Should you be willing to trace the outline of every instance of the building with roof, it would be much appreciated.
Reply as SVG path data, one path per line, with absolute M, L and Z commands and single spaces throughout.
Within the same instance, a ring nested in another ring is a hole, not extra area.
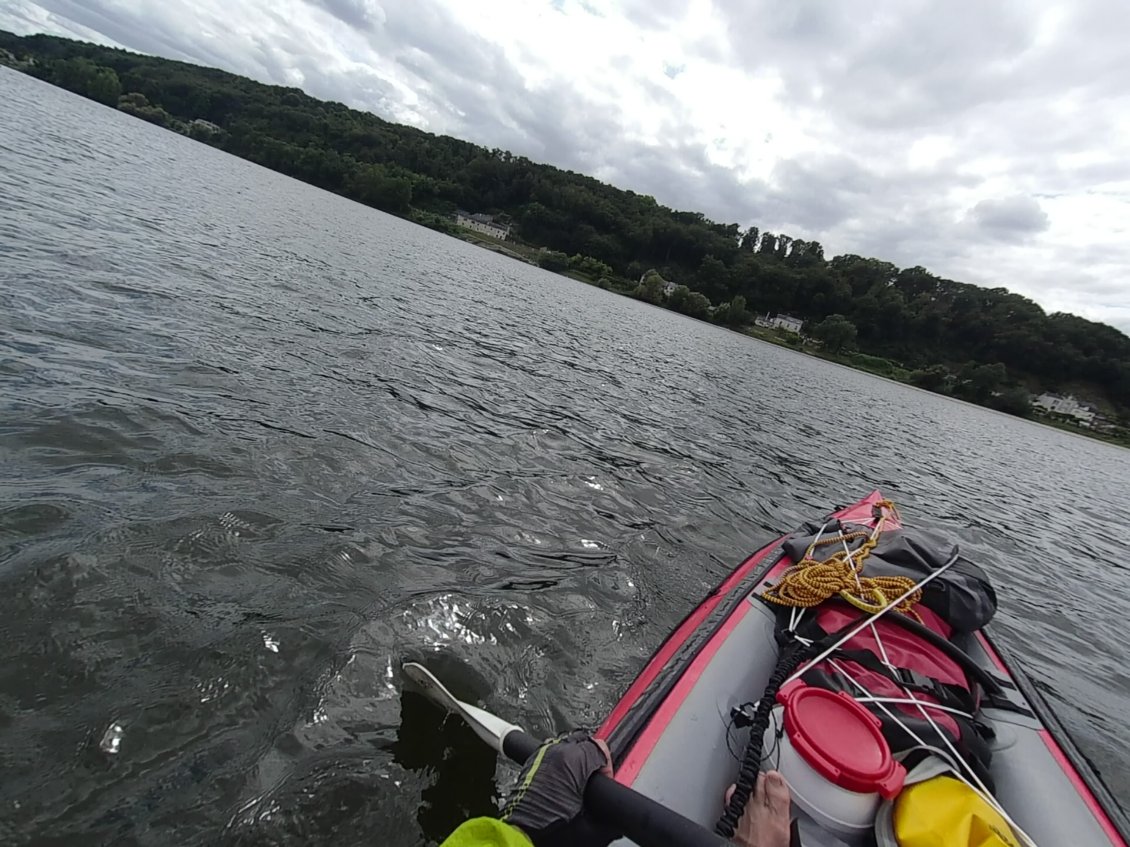
M 503 224 L 495 221 L 493 216 L 480 213 L 472 213 L 462 210 L 456 210 L 455 219 L 458 225 L 500 240 L 506 240 L 510 234 L 511 228 L 509 224 Z
M 802 319 L 785 314 L 778 314 L 771 318 L 767 317 L 765 323 L 757 322 L 760 325 L 782 329 L 789 332 L 800 334 L 804 323 Z
M 1032 401 L 1034 406 L 1046 412 L 1062 415 L 1073 418 L 1076 422 L 1089 427 L 1095 423 L 1096 411 L 1085 404 L 1081 403 L 1072 396 L 1062 396 L 1045 391 Z

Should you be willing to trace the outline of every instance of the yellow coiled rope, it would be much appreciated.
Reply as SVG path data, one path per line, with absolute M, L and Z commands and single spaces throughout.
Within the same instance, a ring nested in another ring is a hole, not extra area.
M 868 613 L 879 612 L 917 584 L 910 577 L 894 576 L 863 576 L 864 562 L 878 543 L 888 516 L 898 514 L 892 501 L 883 500 L 874 504 L 880 511 L 880 517 L 870 534 L 864 531 L 837 534 L 828 538 L 817 538 L 806 551 L 802 559 L 787 569 L 776 584 L 768 588 L 761 596 L 767 601 L 788 607 L 807 608 L 816 606 L 835 596 Z M 918 590 L 909 595 L 893 609 L 921 620 L 913 607 L 921 600 L 922 591 Z M 812 558 L 815 548 L 840 543 L 841 548 L 822 561 Z M 866 541 L 854 552 L 847 550 L 845 542 L 867 536 Z

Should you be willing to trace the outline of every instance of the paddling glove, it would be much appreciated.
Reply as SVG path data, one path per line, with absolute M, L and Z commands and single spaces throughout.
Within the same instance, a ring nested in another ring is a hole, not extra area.
M 576 731 L 544 743 L 526 763 L 503 809 L 501 820 L 521 829 L 539 847 L 606 847 L 619 833 L 597 824 L 584 812 L 583 795 L 589 778 L 607 764 L 604 753 L 587 733 Z

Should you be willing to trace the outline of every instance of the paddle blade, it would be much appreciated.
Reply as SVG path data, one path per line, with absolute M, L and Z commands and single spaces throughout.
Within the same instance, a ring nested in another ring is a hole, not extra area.
M 458 700 L 433 674 L 420 664 L 410 661 L 402 666 L 402 674 L 421 694 L 450 713 L 459 715 L 473 730 L 480 739 L 498 752 L 503 753 L 503 741 L 509 733 L 516 731 L 521 732 L 521 728 L 502 719 L 482 709 Z
M 591 776 L 585 789 L 584 802 L 596 817 L 621 832 L 641 847 L 727 847 L 727 842 L 696 823 L 600 773 Z M 483 710 L 458 700 L 421 664 L 410 662 L 402 666 L 403 675 L 425 697 L 449 712 L 457 714 L 469 724 L 481 740 L 518 763 L 524 762 L 538 747 L 540 742 L 525 733 L 521 728 Z

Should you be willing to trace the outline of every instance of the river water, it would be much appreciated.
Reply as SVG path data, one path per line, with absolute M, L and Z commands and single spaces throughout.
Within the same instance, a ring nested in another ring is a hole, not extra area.
M 994 576 L 1002 601 L 997 634 L 1023 658 L 1116 794 L 1130 799 L 1124 621 L 1130 614 L 1125 546 L 1130 452 L 833 366 L 535 269 L 338 198 L 0 67 L 0 699 L 0 840 L 9 844 L 415 844 L 439 839 L 465 815 L 488 811 L 509 771 L 460 727 L 399 690 L 398 665 L 423 659 L 462 694 L 540 733 L 597 723 L 666 632 L 746 552 L 793 525 L 881 486 L 911 523 L 951 530 Z

